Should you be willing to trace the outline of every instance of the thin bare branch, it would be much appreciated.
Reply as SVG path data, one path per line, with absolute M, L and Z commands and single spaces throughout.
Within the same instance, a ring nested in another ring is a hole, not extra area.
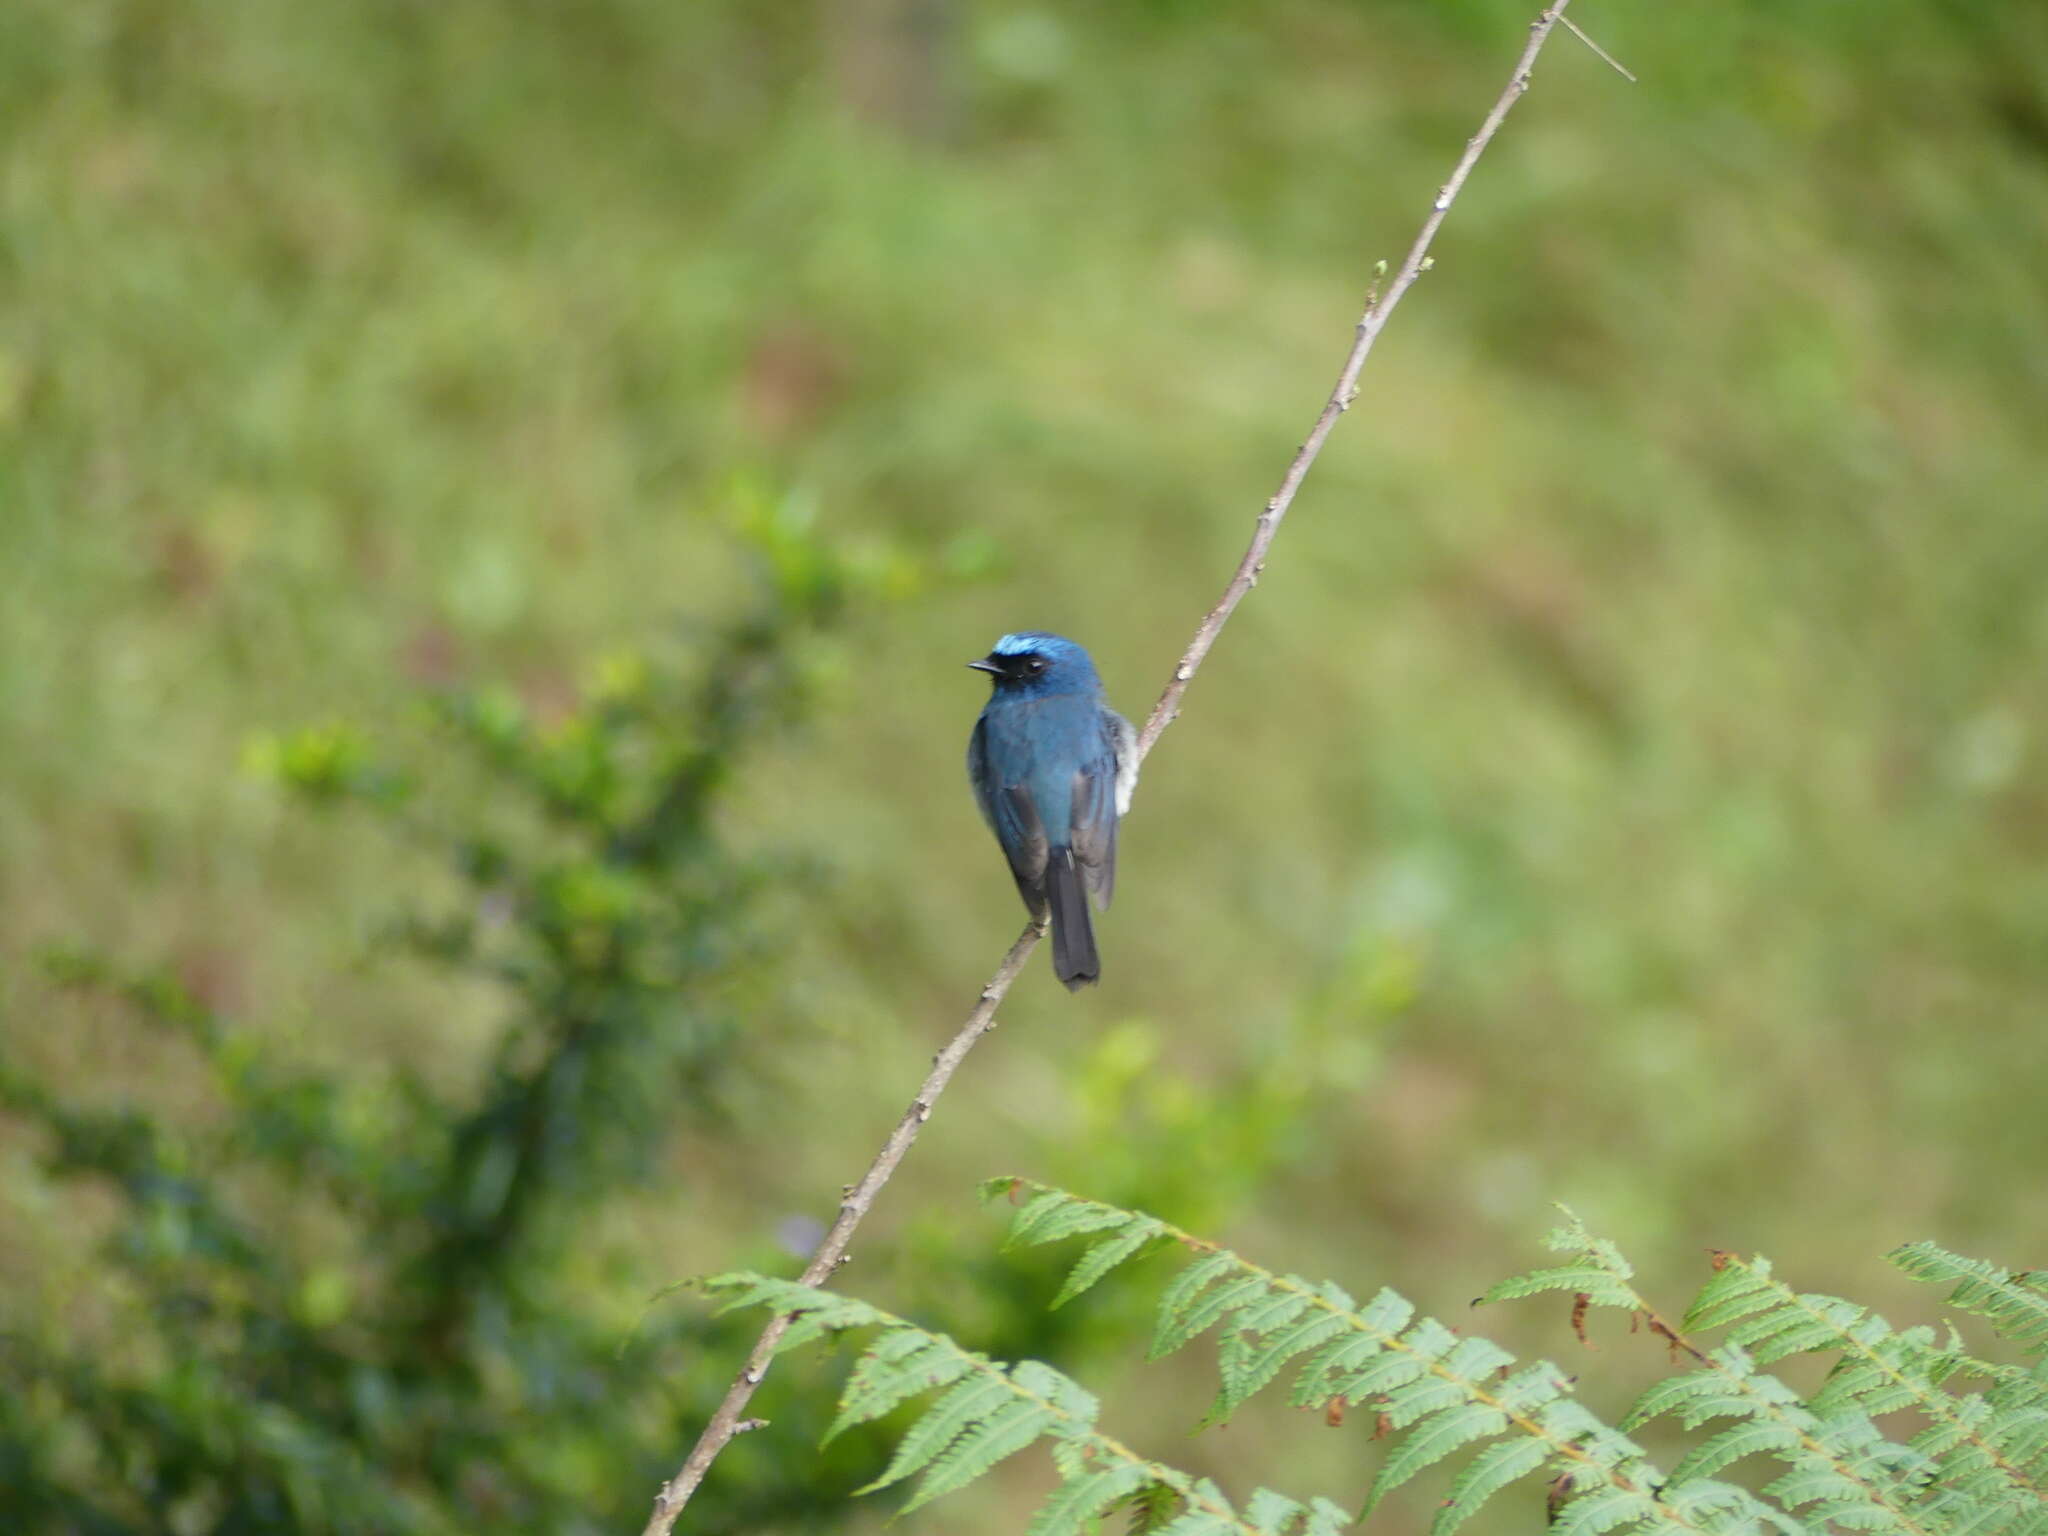
M 1598 57 L 1631 83 L 1637 83 L 1637 77 L 1595 41 L 1570 18 L 1561 15 L 1557 18 L 1578 40 Z
M 1368 304 L 1356 327 L 1356 338 L 1329 399 L 1283 477 L 1279 488 L 1257 520 L 1252 540 L 1224 594 L 1201 623 L 1139 736 L 1140 759 L 1177 715 L 1179 701 L 1228 619 L 1262 572 L 1266 553 L 1300 486 L 1336 422 L 1356 398 L 1358 377 L 1383 327 L 1428 262 L 1428 249 L 1478 160 L 1519 97 L 1527 90 L 1534 62 L 1569 0 L 1546 9 L 1531 26 L 1529 40 L 1507 85 L 1435 199 L 1430 212 L 1383 296 Z
M 1137 750 L 1141 762 L 1178 713 L 1180 700 L 1235 609 L 1256 582 L 1277 529 L 1336 422 L 1355 399 L 1360 372 L 1388 318 L 1428 263 L 1429 247 L 1477 161 L 1529 84 L 1531 67 L 1570 0 L 1560 0 L 1537 17 L 1510 80 L 1439 193 L 1407 255 L 1383 294 L 1373 295 L 1357 325 L 1355 339 L 1326 404 L 1255 523 L 1252 539 L 1223 595 L 1203 619 L 1139 735 Z M 821 1285 L 841 1263 L 855 1230 L 927 1121 L 939 1096 L 974 1045 L 996 1025 L 995 1012 L 1046 930 L 1034 923 L 1021 933 L 980 995 L 965 1024 L 935 1058 L 932 1071 L 863 1178 L 845 1192 L 838 1215 L 802 1273 L 804 1284 Z M 756 1427 L 742 1416 L 790 1322 L 786 1316 L 771 1320 L 680 1470 L 659 1492 L 642 1536 L 667 1536 L 716 1457 L 744 1426 Z
M 1045 931 L 1035 924 L 1027 926 L 1010 948 L 963 1027 L 934 1058 L 932 1069 L 864 1177 L 844 1192 L 837 1216 L 800 1276 L 804 1285 L 823 1285 L 842 1262 L 854 1231 L 920 1132 L 940 1094 L 980 1037 L 996 1026 L 995 1011 Z M 702 1481 L 713 1460 L 738 1433 L 761 1427 L 766 1421 L 742 1419 L 747 1403 L 766 1373 L 776 1345 L 791 1323 L 785 1314 L 769 1321 L 727 1394 L 678 1473 L 661 1488 L 644 1536 L 666 1536 L 680 1511 Z

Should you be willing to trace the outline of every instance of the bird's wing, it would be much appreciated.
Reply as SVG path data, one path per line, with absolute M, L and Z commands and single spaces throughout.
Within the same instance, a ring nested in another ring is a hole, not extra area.
M 978 721 L 970 740 L 967 765 L 978 806 L 1002 846 L 1023 902 L 1036 915 L 1042 915 L 1046 904 L 1045 874 L 1049 856 L 1049 841 L 1035 801 L 1026 787 L 1001 785 L 988 762 L 985 721 Z
M 1070 842 L 1096 904 L 1107 909 L 1114 890 L 1118 821 L 1128 806 L 1136 774 L 1135 732 L 1115 710 L 1102 709 L 1103 751 L 1074 776 Z
M 995 787 L 994 775 L 987 761 L 986 718 L 978 718 L 970 738 L 966 761 L 967 771 L 979 811 L 991 830 L 999 833 L 993 802 Z
M 999 832 L 1014 875 L 1029 904 L 1043 901 L 1043 883 L 1049 856 L 1049 840 L 1031 791 L 1023 786 L 1005 786 L 995 805 Z

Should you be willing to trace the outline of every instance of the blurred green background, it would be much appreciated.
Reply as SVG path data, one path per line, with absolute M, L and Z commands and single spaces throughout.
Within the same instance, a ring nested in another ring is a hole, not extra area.
M 346 1089 L 415 1073 L 459 1098 L 498 1049 L 505 998 L 389 946 L 393 914 L 460 884 L 358 811 L 311 815 L 275 770 L 281 731 L 346 722 L 446 808 L 477 787 L 425 697 L 482 689 L 546 736 L 636 656 L 696 656 L 747 611 L 748 527 L 857 571 L 824 639 L 802 640 L 794 729 L 750 729 L 715 809 L 722 839 L 769 870 L 739 958 L 702 963 L 738 1018 L 713 1085 L 669 1102 L 639 1181 L 582 1189 L 563 1219 L 580 1327 L 616 1344 L 667 1281 L 783 1254 L 858 1172 L 1019 923 L 1015 896 L 966 794 L 959 758 L 983 688 L 961 665 L 1006 629 L 1052 627 L 1088 643 L 1124 712 L 1142 717 L 1330 386 L 1376 259 L 1395 259 L 1507 73 L 1533 8 L 1500 0 L 1079 3 L 412 0 L 12 0 L 0 18 L 0 1018 L 13 1071 L 200 1133 L 223 1113 L 193 1063 L 125 1008 L 53 980 L 39 956 L 79 944 L 168 977 L 277 1059 Z M 1130 823 L 1100 989 L 1069 998 L 1037 959 L 857 1242 L 843 1284 L 989 1349 L 1030 1348 L 1108 1392 L 1112 1433 L 1227 1484 L 1356 1498 L 1375 1452 L 1274 1406 L 1190 1442 L 1206 1367 L 1137 1370 L 1139 1283 L 1049 1324 L 1050 1268 L 997 1257 L 973 1180 L 1015 1170 L 1201 1226 L 1276 1267 L 1398 1289 L 1446 1314 L 1532 1256 L 1555 1199 L 1622 1242 L 1677 1305 L 1710 1246 L 1764 1250 L 1801 1284 L 1906 1302 L 1881 1253 L 1919 1235 L 2016 1265 L 2037 1262 L 2048 1202 L 2040 1011 L 2048 992 L 2048 10 L 2025 3 L 1748 4 L 1701 9 L 1584 5 L 1571 13 L 1642 78 L 1632 87 L 1562 34 L 1468 189 L 1249 598 L 1151 762 Z M 89 1357 L 146 1396 L 165 1368 L 122 1321 L 140 1297 L 106 1260 L 107 1192 L 52 1171 L 47 1126 L 0 1116 L 0 1316 L 8 1333 Z M 635 1525 L 740 1355 L 730 1330 L 646 1362 L 664 1402 L 555 1478 L 593 1530 Z M 798 1424 L 833 1372 L 796 1367 L 756 1400 L 778 1427 L 742 1440 L 712 1479 L 817 1492 L 799 1507 L 705 1514 L 702 1529 L 877 1529 L 887 1509 L 842 1501 L 876 1451 L 826 1476 Z M 102 1489 L 44 1529 L 237 1529 L 216 1498 L 134 1494 L 82 1456 L 59 1399 L 21 1397 L 38 1476 Z M 1019 1529 L 1043 1471 L 1023 1465 L 913 1520 L 927 1531 Z M 265 1229 L 309 1263 L 363 1238 L 315 1221 Z M 1496 1321 L 1529 1348 L 1568 1349 L 1559 1317 Z M 417 1528 L 466 1519 L 459 1479 Z

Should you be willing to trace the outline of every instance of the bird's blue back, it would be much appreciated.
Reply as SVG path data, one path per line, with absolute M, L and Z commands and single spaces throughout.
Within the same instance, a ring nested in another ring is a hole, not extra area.
M 1076 771 L 1094 769 L 1113 780 L 1113 769 L 1099 768 L 1113 750 L 1104 726 L 1099 683 L 1084 692 L 1032 693 L 998 692 L 983 710 L 986 760 L 1001 784 L 1028 789 L 1040 817 L 1048 843 L 1057 848 L 1070 842 Z

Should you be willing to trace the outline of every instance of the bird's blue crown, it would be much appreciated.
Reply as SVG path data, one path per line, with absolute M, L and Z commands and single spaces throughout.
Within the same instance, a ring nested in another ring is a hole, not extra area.
M 1064 638 L 1047 632 L 1026 631 L 1003 635 L 994 645 L 990 654 L 998 656 L 1018 656 L 1032 654 L 1044 654 L 1052 658 L 1067 652 L 1080 652 L 1081 648 Z
M 975 664 L 995 677 L 998 684 L 1030 693 L 1083 691 L 1100 687 L 1092 661 L 1083 647 L 1069 639 L 1044 631 L 1022 631 L 1003 635 L 992 648 L 985 662 Z

